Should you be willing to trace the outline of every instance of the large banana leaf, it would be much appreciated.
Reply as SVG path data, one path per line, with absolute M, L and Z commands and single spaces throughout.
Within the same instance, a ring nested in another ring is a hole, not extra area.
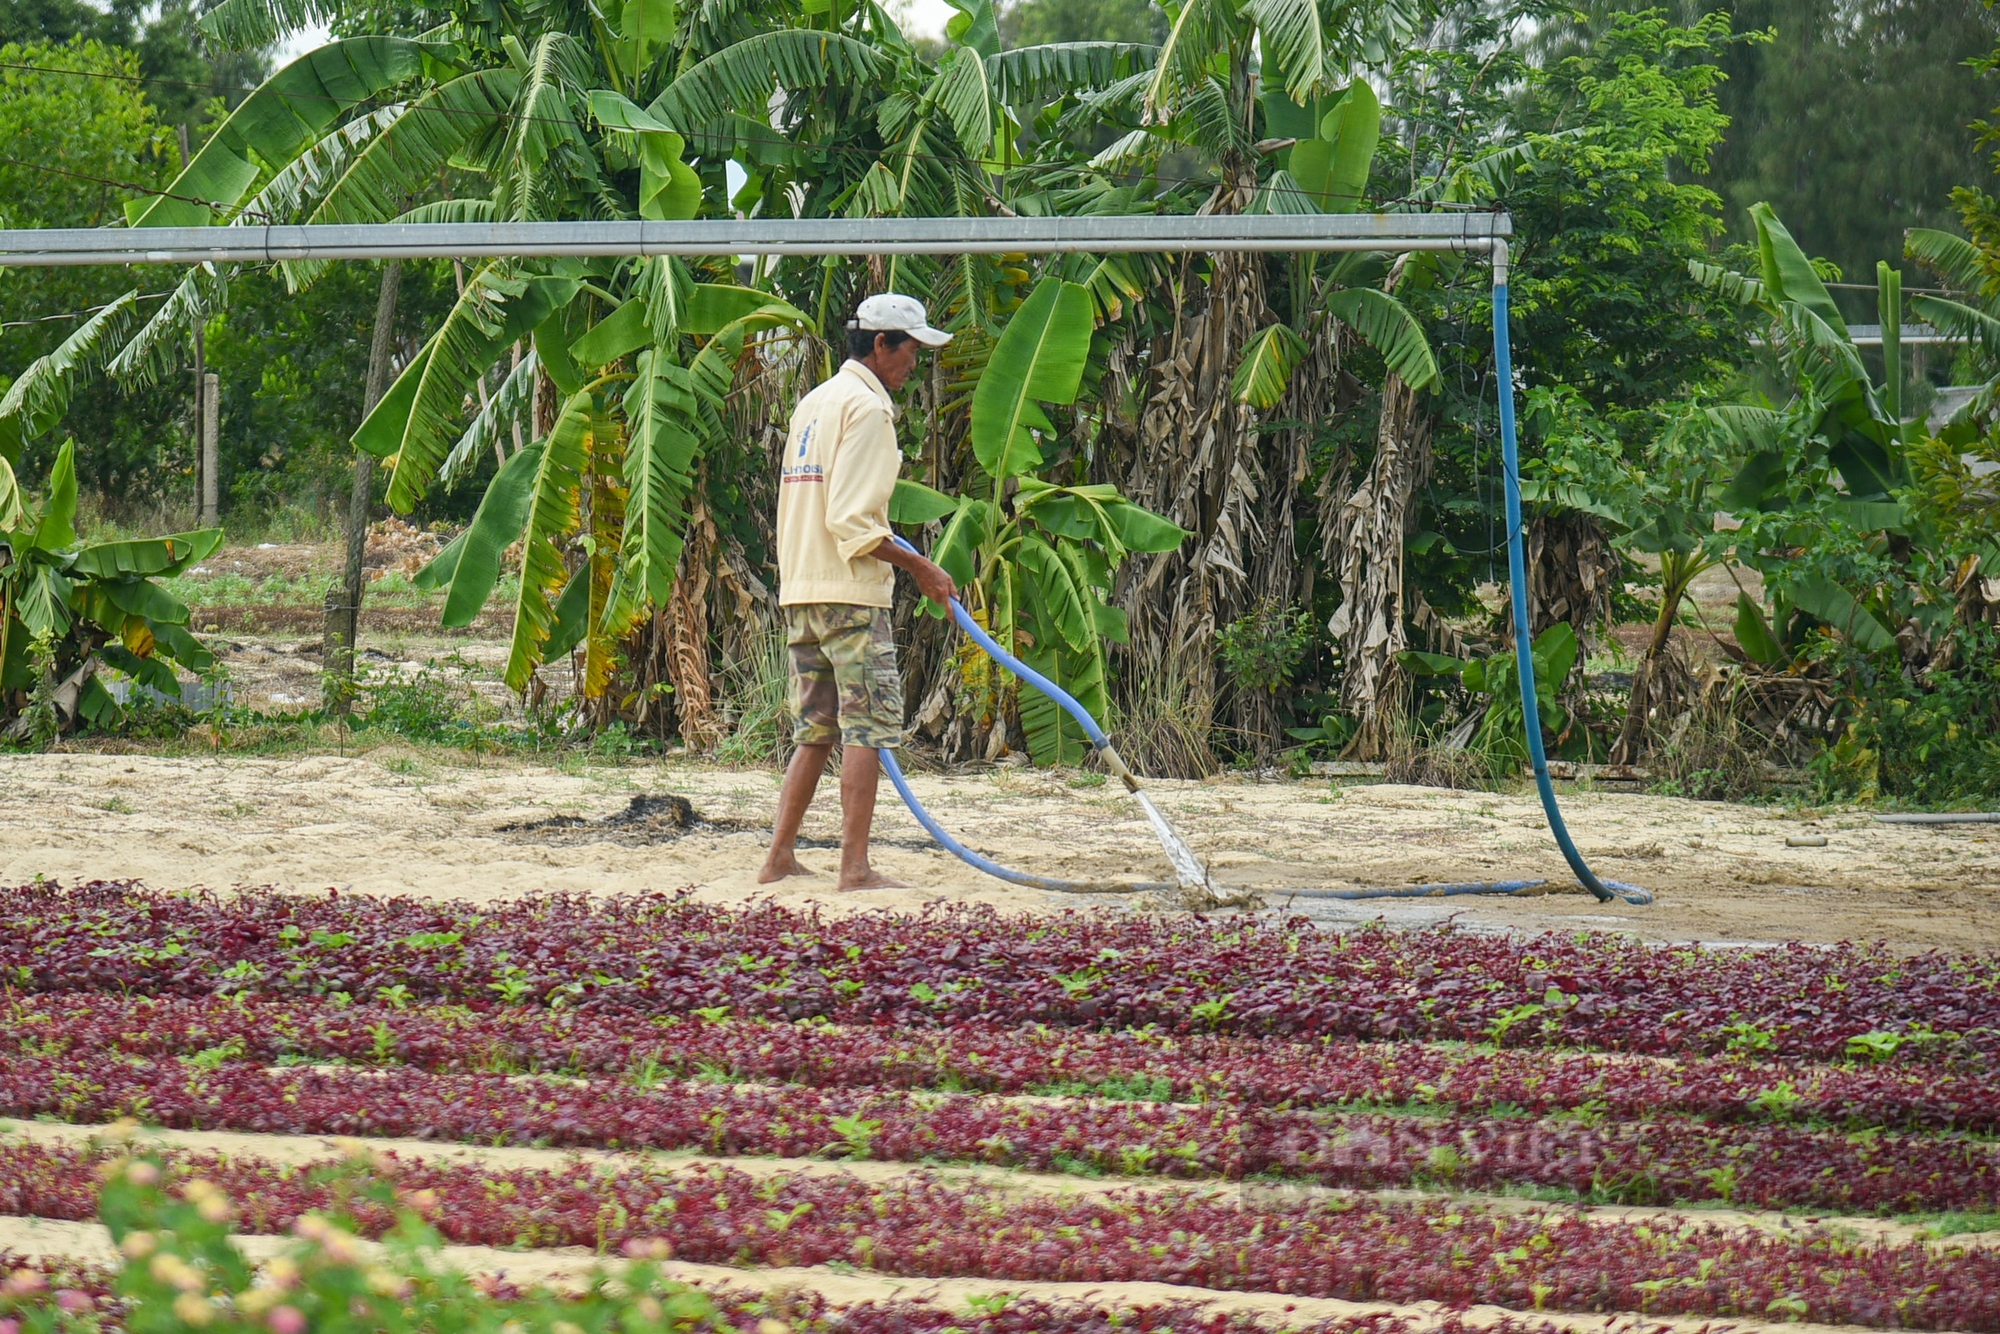
M 1001 42 L 995 0 L 945 0 L 956 12 L 946 25 L 946 35 L 950 40 L 974 51 L 977 55 L 989 58 L 999 53 Z
M 1008 106 L 1053 101 L 1063 96 L 1104 87 L 1148 69 L 1158 53 L 1157 47 L 1119 42 L 1090 41 L 1039 45 L 1002 51 L 985 62 L 996 99 Z
M 313 223 L 363 223 L 387 221 L 403 213 L 411 196 L 427 189 L 469 144 L 505 125 L 512 104 L 520 89 L 521 73 L 506 65 L 458 76 L 425 93 L 354 158 L 308 218 Z
M 1769 291 L 1762 281 L 1716 265 L 1692 259 L 1688 266 L 1691 277 L 1698 283 L 1741 305 L 1770 306 Z
M 1848 337 L 1847 326 L 1830 294 L 1807 257 L 1768 203 L 1758 203 L 1749 210 L 1757 229 L 1759 254 L 1764 286 L 1773 300 L 1795 302 L 1807 308 L 1844 338 Z
M 12 423 L 13 437 L 6 452 L 10 460 L 18 455 L 20 438 L 31 439 L 52 428 L 65 415 L 74 389 L 94 377 L 107 358 L 108 348 L 120 342 L 130 328 L 138 294 L 135 288 L 106 305 L 55 348 L 33 362 L 16 378 L 0 401 L 0 422 Z
M 10 533 L 19 528 L 25 520 L 25 507 L 22 494 L 12 467 L 4 456 L 0 456 L 0 533 Z
M 1176 550 L 1191 534 L 1169 520 L 1130 501 L 1122 498 L 1103 504 L 1102 510 L 1117 536 L 1118 544 L 1128 551 L 1160 553 Z
M 702 186 L 699 175 L 682 160 L 686 139 L 653 115 L 614 90 L 599 89 L 590 93 L 590 103 L 596 120 L 607 128 L 627 132 L 636 139 L 641 170 L 639 201 L 640 217 L 650 220 L 683 220 L 695 217 L 701 204 Z
M 447 629 L 469 626 L 483 609 L 499 579 L 504 550 L 522 537 L 544 448 L 538 441 L 511 455 L 491 481 L 459 547 L 450 576 L 450 585 L 441 620 Z
M 595 412 L 594 394 L 579 390 L 566 403 L 533 471 L 525 532 L 523 562 L 513 635 L 504 677 L 511 690 L 524 691 L 543 658 L 558 619 L 553 598 L 570 580 L 558 543 L 576 529 L 579 519 L 582 470 L 590 448 Z
M 970 47 L 958 47 L 945 60 L 927 95 L 928 99 L 942 111 L 950 122 L 965 153 L 975 158 L 984 158 L 994 147 L 993 101 L 987 72 L 978 51 Z
M 1771 629 L 1760 606 L 1744 592 L 1739 592 L 1735 629 L 1737 643 L 1751 659 L 1766 666 L 1780 666 L 1787 657 L 1783 646 Z
M 448 485 L 453 484 L 474 466 L 474 461 L 500 443 L 503 433 L 531 410 L 534 384 L 539 362 L 532 348 L 510 371 L 490 400 L 482 406 L 465 432 L 453 447 L 439 471 L 439 480 Z
M 1260 409 L 1275 408 L 1287 392 L 1292 374 L 1307 350 L 1304 340 L 1286 324 L 1276 323 L 1260 331 L 1246 344 L 1232 381 L 1232 390 L 1238 399 Z
M 1721 405 L 1705 409 L 1705 415 L 1741 448 L 1760 451 L 1775 450 L 1783 422 L 1783 414 L 1775 409 L 1750 405 Z
M 1983 251 L 1963 237 L 1936 229 L 1916 228 L 1906 232 L 1905 252 L 1910 258 L 1941 274 L 1954 289 L 1962 293 L 1984 295 L 1994 279 Z
M 1282 79 L 1282 88 L 1293 102 L 1302 105 L 1326 82 L 1330 72 L 1326 61 L 1328 35 L 1322 19 L 1319 0 L 1250 0 L 1249 12 L 1257 24 L 1265 62 L 1265 78 L 1268 83 L 1277 84 L 1271 77 L 1273 62 Z
M 136 539 L 92 544 L 77 551 L 69 564 L 72 572 L 99 579 L 175 577 L 192 565 L 206 558 L 221 546 L 224 536 L 222 529 L 205 529 L 146 539 Z
M 60 449 L 51 470 L 47 493 L 36 525 L 25 545 L 52 553 L 63 551 L 77 543 L 74 519 L 78 496 L 78 487 L 74 464 L 75 440 L 66 440 Z
M 627 301 L 570 344 L 570 355 L 579 366 L 594 369 L 653 343 L 654 337 L 643 301 L 635 297 Z
M 917 525 L 937 520 L 956 511 L 961 501 L 920 483 L 907 479 L 898 479 L 894 487 L 889 507 L 889 516 L 892 524 Z
M 614 48 L 623 73 L 630 79 L 642 79 L 650 71 L 661 55 L 672 43 L 679 25 L 680 11 L 679 0 L 625 0 L 617 10 L 617 28 L 622 39 Z
M 231 212 L 266 168 L 282 167 L 355 107 L 424 73 L 427 55 L 441 54 L 446 49 L 399 37 L 367 36 L 327 43 L 277 71 L 239 105 L 160 196 L 137 202 L 129 217 L 131 226 L 204 226 L 213 222 L 216 211 Z
M 1228 18 L 1222 11 L 1226 0 L 1185 0 L 1171 27 L 1144 88 L 1143 112 L 1149 121 L 1159 120 L 1180 92 L 1208 79 L 1210 61 L 1221 43 L 1217 39 Z
M 1785 590 L 1793 604 L 1845 634 L 1863 651 L 1875 652 L 1895 647 L 1894 635 L 1845 589 L 1826 576 L 1814 572 L 1789 581 Z
M 1356 79 L 1322 123 L 1321 136 L 1333 145 L 1326 186 L 1326 210 L 1336 214 L 1360 211 L 1367 197 L 1367 187 L 1380 132 L 1381 108 L 1374 90 L 1365 79 Z
M 979 553 L 992 539 L 998 519 L 997 509 L 991 502 L 974 498 L 963 498 L 933 549 L 932 558 L 961 586 L 970 586 L 979 575 Z
M 1819 401 L 1832 403 L 1847 397 L 1865 395 L 1871 384 L 1859 354 L 1843 323 L 1835 326 L 1810 306 L 1787 299 L 1778 304 L 1779 327 L 1798 358 L 1798 366 L 1811 382 Z
M 2000 354 L 2000 318 L 1963 303 L 1943 298 L 1917 294 L 1909 299 L 1912 311 L 1940 330 L 1977 340 L 1991 354 Z
M 739 109 L 766 116 L 773 87 L 795 92 L 861 83 L 884 72 L 887 60 L 870 45 L 843 34 L 802 29 L 776 29 L 736 42 L 695 65 L 669 85 L 647 109 L 678 131 L 688 133 Z
M 1054 278 L 1044 279 L 1012 317 L 996 345 L 974 393 L 971 412 L 971 435 L 976 458 L 990 476 L 1002 480 L 1031 470 L 1042 461 L 1032 432 L 1054 429 L 1037 402 L 1072 403 L 1079 390 L 1094 327 L 1090 294 L 1086 288 Z
M 226 306 L 228 286 L 227 270 L 208 263 L 193 266 L 171 294 L 105 366 L 108 373 L 129 383 L 156 384 L 175 373 L 180 367 L 190 332 L 221 311 Z
M 547 31 L 536 39 L 510 119 L 507 153 L 500 164 L 500 188 L 497 194 L 506 216 L 525 220 L 549 216 L 549 205 L 562 197 L 565 182 L 575 179 L 579 167 L 587 176 L 596 174 L 596 160 L 586 139 L 579 112 L 587 103 L 587 91 L 600 75 L 588 48 L 566 31 Z
M 1014 557 L 1026 575 L 1037 620 L 1031 629 L 1038 641 L 1058 638 L 1073 649 L 1086 649 L 1097 639 L 1087 589 L 1078 585 L 1069 566 L 1057 554 L 1056 549 L 1040 537 L 1031 533 L 1024 535 Z
M 344 16 L 346 10 L 335 0 L 221 0 L 199 18 L 200 30 L 228 50 L 249 50 L 267 47 L 289 34 L 327 25 Z
M 1720 503 L 1731 513 L 1742 514 L 1774 507 L 1781 498 L 1786 477 L 1786 461 L 1782 450 L 1775 448 L 1760 448 L 1751 452 L 1732 481 L 1718 496 Z
M 1028 664 L 1066 690 L 1090 713 L 1101 719 L 1107 711 L 1103 650 L 1088 584 L 1078 577 L 1080 571 L 1039 538 L 1029 533 L 1018 548 L 1019 601 L 1032 642 L 1020 654 Z M 1089 741 L 1077 723 L 1052 700 L 1031 688 L 1019 692 L 1019 711 L 1031 756 L 1039 763 L 1079 763 L 1088 752 Z
M 356 446 L 378 453 L 385 442 L 393 441 L 394 466 L 387 491 L 390 504 L 405 512 L 424 496 L 459 433 L 454 427 L 477 378 L 512 343 L 535 330 L 576 294 L 577 280 L 551 277 L 514 278 L 498 263 L 476 271 L 431 343 L 429 353 L 411 364 L 354 435 Z M 403 389 L 414 375 L 412 388 Z
M 671 590 L 681 554 L 687 516 L 685 508 L 702 442 L 697 418 L 696 395 L 689 371 L 675 363 L 663 349 L 655 348 L 640 357 L 637 375 L 623 400 L 629 433 L 624 465 L 628 494 L 624 517 L 623 558 L 617 602 L 636 607 L 641 597 L 663 604 Z
M 1383 356 L 1389 368 L 1401 377 L 1412 389 L 1420 391 L 1430 386 L 1438 377 L 1436 363 L 1420 324 L 1408 310 L 1391 295 L 1373 288 L 1352 288 L 1332 293 L 1327 300 L 1328 310 L 1351 326 Z

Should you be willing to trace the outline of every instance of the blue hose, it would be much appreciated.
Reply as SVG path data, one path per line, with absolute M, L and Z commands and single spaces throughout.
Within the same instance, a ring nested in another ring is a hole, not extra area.
M 995 877 L 1014 884 L 1056 892 L 1077 893 L 1170 892 L 1178 886 L 1165 882 L 1110 882 L 1102 884 L 1085 884 L 1016 871 L 966 847 L 941 826 L 917 799 L 890 747 L 879 750 L 882 765 L 895 788 L 919 823 L 933 839 L 968 865 Z
M 1584 860 L 1566 828 L 1548 771 L 1537 698 L 1528 602 L 1509 324 L 1509 286 L 1498 280 L 1493 289 L 1494 339 L 1505 487 L 1505 511 L 1512 611 L 1515 631 L 1516 659 L 1526 736 L 1538 793 L 1552 834 L 1578 881 L 1602 903 L 1621 897 L 1633 904 L 1652 903 L 1651 893 L 1639 887 L 1600 880 Z
M 1062 893 L 1122 893 L 1171 891 L 1180 887 L 1172 882 L 1125 881 L 1081 883 L 1016 871 L 966 847 L 943 827 L 919 802 L 891 748 L 879 749 L 881 765 L 916 820 L 935 841 L 970 866 L 1009 883 Z M 1100 758 L 1136 793 L 1140 786 L 1092 715 L 1071 694 L 1003 648 L 954 598 L 949 605 L 955 623 L 995 660 L 1047 695 L 1071 715 L 1089 736 Z M 1352 900 L 1473 895 L 1507 895 L 1542 886 L 1545 880 L 1432 884 L 1392 888 L 1270 890 L 1295 897 Z M 898 535 L 891 539 L 914 555 L 918 549 Z

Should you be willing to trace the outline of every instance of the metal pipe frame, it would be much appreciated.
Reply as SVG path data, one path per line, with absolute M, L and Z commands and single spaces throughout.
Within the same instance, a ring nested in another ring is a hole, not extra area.
M 1029 217 L 770 220 L 317 225 L 0 230 L 0 267 L 281 262 L 285 261 L 521 257 L 981 254 L 1033 254 L 1236 251 L 1248 252 L 1435 251 L 1487 254 L 1513 232 L 1508 214 L 1470 213 L 1214 216 Z

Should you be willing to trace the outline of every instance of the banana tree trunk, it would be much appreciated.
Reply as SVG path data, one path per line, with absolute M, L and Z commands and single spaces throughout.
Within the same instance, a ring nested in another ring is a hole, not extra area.
M 1342 702 L 1358 726 L 1346 753 L 1350 758 L 1372 760 L 1385 757 L 1398 731 L 1407 679 L 1398 657 L 1408 648 L 1405 614 L 1405 540 L 1411 519 L 1411 499 L 1427 478 L 1431 469 L 1430 424 L 1419 412 L 1416 393 L 1392 371 L 1383 387 L 1376 453 L 1365 480 L 1338 510 L 1332 542 L 1338 557 L 1342 602 L 1327 627 L 1342 651 Z
M 1664 703 L 1666 692 L 1655 688 L 1678 611 L 1694 578 L 1707 566 L 1703 562 L 1686 560 L 1670 552 L 1662 558 L 1662 599 L 1644 654 L 1635 670 L 1626 714 L 1609 760 L 1614 764 L 1637 764 L 1647 749 L 1647 725 L 1656 703 Z
M 669 651 L 668 670 L 674 688 L 682 740 L 690 753 L 706 753 L 721 739 L 721 729 L 714 702 L 709 645 L 709 590 L 716 556 L 717 530 L 705 507 L 697 500 L 692 507 L 688 535 L 666 615 Z
M 1216 255 L 1205 279 L 1194 261 L 1176 268 L 1169 300 L 1181 314 L 1172 331 L 1151 349 L 1139 428 L 1129 454 L 1106 472 L 1127 496 L 1194 534 L 1180 551 L 1128 562 L 1117 598 L 1130 616 L 1131 636 L 1122 677 L 1127 717 L 1156 720 L 1170 710 L 1176 736 L 1205 735 L 1213 725 L 1217 688 L 1214 649 L 1217 632 L 1253 606 L 1279 546 L 1288 554 L 1293 533 L 1270 518 L 1271 447 L 1259 430 L 1259 412 L 1233 397 L 1231 379 L 1245 344 L 1267 320 L 1262 260 L 1255 255 Z M 1212 768 L 1213 757 L 1170 746 L 1148 755 L 1142 741 L 1134 763 L 1191 777 Z M 1242 211 L 1255 181 L 1246 181 L 1222 211 Z M 1161 698 L 1160 684 L 1171 681 L 1175 700 Z M 1289 484 L 1288 467 L 1277 481 Z
M 1612 621 L 1612 600 L 1622 572 L 1622 561 L 1596 517 L 1573 510 L 1540 513 L 1530 522 L 1527 535 L 1531 635 L 1538 635 L 1558 622 L 1567 622 L 1576 634 L 1579 648 L 1572 670 L 1562 685 L 1562 698 L 1571 729 L 1585 724 L 1583 707 L 1588 660 L 1597 628 Z M 1557 741 L 1566 742 L 1571 734 L 1567 729 Z

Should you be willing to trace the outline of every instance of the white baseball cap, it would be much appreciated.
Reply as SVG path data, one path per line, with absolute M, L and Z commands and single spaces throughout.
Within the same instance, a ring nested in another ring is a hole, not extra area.
M 952 334 L 930 327 L 924 304 L 911 296 L 895 293 L 873 295 L 862 301 L 849 327 L 864 331 L 905 332 L 925 346 L 935 348 L 944 346 L 952 340 Z

